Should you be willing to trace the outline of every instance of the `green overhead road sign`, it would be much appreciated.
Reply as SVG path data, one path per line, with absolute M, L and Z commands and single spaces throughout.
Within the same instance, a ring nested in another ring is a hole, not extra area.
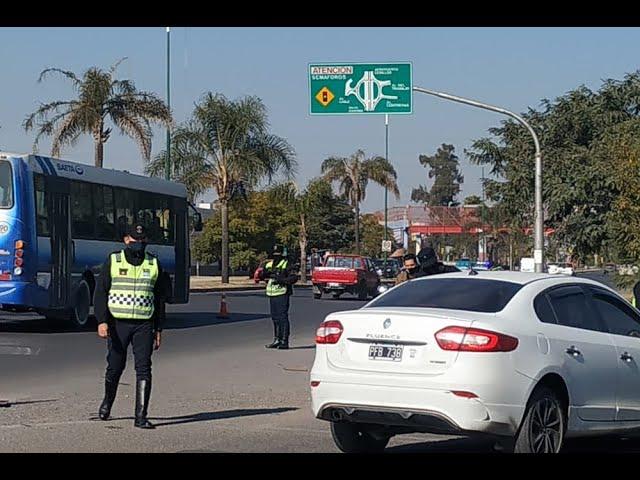
M 336 64 L 309 64 L 310 104 L 310 114 L 412 114 L 412 72 L 411 63 L 396 63 L 392 64 L 374 63 L 370 64 L 356 63 L 340 63 Z

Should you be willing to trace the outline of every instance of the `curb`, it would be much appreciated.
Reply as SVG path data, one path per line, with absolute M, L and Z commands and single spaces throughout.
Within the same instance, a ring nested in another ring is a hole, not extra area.
M 201 293 L 224 292 L 231 292 L 255 290 L 264 290 L 266 286 L 262 285 L 258 286 L 249 285 L 247 286 L 231 287 L 227 288 L 217 287 L 213 287 L 197 288 L 189 289 L 190 293 Z M 310 285 L 294 285 L 294 289 L 299 288 L 310 288 L 313 286 L 309 284 Z

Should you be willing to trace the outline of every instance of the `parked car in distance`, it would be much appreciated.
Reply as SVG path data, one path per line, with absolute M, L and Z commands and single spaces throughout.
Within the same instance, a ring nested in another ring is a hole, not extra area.
M 455 262 L 455 267 L 459 269 L 460 270 L 468 270 L 471 268 L 472 264 L 471 260 L 468 258 L 461 258 Z
M 362 300 L 366 300 L 368 296 L 375 297 L 378 293 L 378 287 L 380 283 L 380 278 L 376 272 L 375 266 L 370 258 L 356 255 L 332 254 L 327 257 L 323 266 L 315 268 L 312 274 L 313 294 L 315 299 L 320 299 L 322 295 L 331 293 L 334 298 L 338 298 L 345 293 L 356 295 Z
M 378 276 L 382 278 L 388 279 L 395 278 L 398 274 L 401 268 L 402 268 L 401 261 L 395 258 L 388 258 L 386 262 L 386 267 L 384 259 L 379 259 L 373 260 Z
M 259 284 L 261 280 L 260 279 L 260 275 L 263 270 L 265 265 L 267 262 L 267 260 L 263 260 L 255 271 L 253 275 L 253 279 L 255 284 Z

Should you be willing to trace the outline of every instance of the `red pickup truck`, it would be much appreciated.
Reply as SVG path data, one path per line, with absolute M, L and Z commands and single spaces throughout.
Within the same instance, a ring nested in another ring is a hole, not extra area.
M 320 299 L 324 293 L 330 294 L 337 299 L 344 293 L 356 294 L 360 300 L 366 300 L 368 296 L 376 296 L 380 281 L 373 263 L 370 258 L 354 255 L 332 254 L 326 258 L 323 266 L 314 268 L 312 275 L 313 293 L 315 299 Z

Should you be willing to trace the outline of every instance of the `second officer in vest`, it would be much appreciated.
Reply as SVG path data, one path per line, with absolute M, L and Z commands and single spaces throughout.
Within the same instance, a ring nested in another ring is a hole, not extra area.
M 266 348 L 289 349 L 289 341 L 290 325 L 288 315 L 290 303 L 290 297 L 293 292 L 293 285 L 297 280 L 297 275 L 291 273 L 289 269 L 288 261 L 281 246 L 275 245 L 273 251 L 272 258 L 266 263 L 260 275 L 262 280 L 268 279 L 266 294 L 269 298 L 270 304 L 270 311 L 274 327 L 274 341 L 270 344 L 266 345 Z
M 135 362 L 136 380 L 134 426 L 146 429 L 155 428 L 147 419 L 147 412 L 151 391 L 151 360 L 152 350 L 160 348 L 162 324 L 164 320 L 164 303 L 169 289 L 166 278 L 156 257 L 145 251 L 147 238 L 145 227 L 141 225 L 135 225 L 128 229 L 124 235 L 125 248 L 111 254 L 103 266 L 96 286 L 94 302 L 99 336 L 108 339 L 108 364 L 105 377 L 105 397 L 99 409 L 99 416 L 103 421 L 108 419 L 115 399 L 119 381 L 125 367 L 128 345 L 132 345 Z

